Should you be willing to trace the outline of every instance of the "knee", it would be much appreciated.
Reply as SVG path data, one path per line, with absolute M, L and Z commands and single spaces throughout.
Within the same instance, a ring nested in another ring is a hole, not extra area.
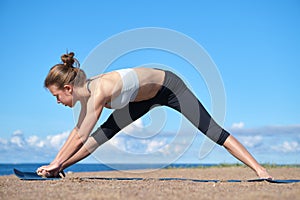
M 111 139 L 117 132 L 112 129 L 104 128 L 102 126 L 98 128 L 91 136 L 92 137 L 96 140 L 98 144 L 101 144 Z
M 226 140 L 229 136 L 230 134 L 215 122 L 212 119 L 208 128 L 206 132 L 205 130 L 205 135 L 211 139 L 213 141 L 221 146 L 223 145 Z

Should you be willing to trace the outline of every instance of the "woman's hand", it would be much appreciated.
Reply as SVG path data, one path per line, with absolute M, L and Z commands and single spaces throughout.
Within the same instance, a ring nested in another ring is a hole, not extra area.
M 60 171 L 61 165 L 56 162 L 52 162 L 50 165 L 46 166 L 39 167 L 36 172 L 37 172 L 37 174 L 43 177 L 54 177 L 58 176 L 58 175 Z

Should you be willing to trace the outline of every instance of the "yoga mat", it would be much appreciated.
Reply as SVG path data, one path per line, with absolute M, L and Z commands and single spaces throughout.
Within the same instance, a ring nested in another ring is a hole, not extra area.
M 233 180 L 235 179 L 230 180 L 226 180 L 206 179 L 199 179 L 179 178 L 133 178 L 113 177 L 83 177 L 79 179 L 82 180 L 110 180 L 127 181 L 148 180 L 152 180 L 167 181 L 185 181 L 200 182 L 204 183 L 211 182 L 215 183 L 222 182 L 238 183 L 243 182 L 261 182 L 265 181 L 271 183 L 296 183 L 300 182 L 300 180 L 298 179 L 277 179 L 273 180 L 269 179 L 260 179 L 240 180 Z M 44 178 L 40 176 L 35 172 L 23 172 L 19 170 L 15 169 L 14 168 L 14 172 L 17 177 L 22 180 L 40 180 L 44 181 L 51 180 L 60 180 L 63 178 Z
M 229 180 L 224 180 L 206 179 L 198 179 L 180 178 L 131 178 L 109 177 L 82 177 L 81 180 L 123 180 L 150 180 L 169 181 L 184 181 L 201 182 L 205 183 L 206 182 L 212 182 L 216 183 L 221 182 L 229 182 L 233 183 L 246 182 L 261 182 L 265 181 L 271 183 L 295 183 L 300 182 L 300 180 L 296 179 L 277 180 L 265 179 L 259 179 L 241 180 L 233 180 L 235 179 Z

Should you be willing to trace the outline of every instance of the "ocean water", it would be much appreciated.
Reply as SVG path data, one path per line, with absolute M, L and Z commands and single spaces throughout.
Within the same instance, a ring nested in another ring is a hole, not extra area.
M 64 170 L 66 172 L 90 172 L 105 171 L 126 170 L 148 169 L 172 168 L 187 168 L 204 167 L 215 166 L 215 164 L 170 164 L 166 165 L 160 164 L 112 164 L 108 165 L 102 164 L 76 164 Z M 48 165 L 45 163 L 34 163 L 30 164 L 0 164 L 0 176 L 13 174 L 13 169 L 15 168 L 22 171 L 33 172 L 39 167 L 44 165 Z

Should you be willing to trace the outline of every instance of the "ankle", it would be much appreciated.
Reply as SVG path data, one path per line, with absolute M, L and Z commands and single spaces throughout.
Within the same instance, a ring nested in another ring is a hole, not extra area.
M 259 165 L 259 166 L 254 169 L 254 170 L 257 174 L 266 172 L 267 171 L 266 168 L 263 167 Z

